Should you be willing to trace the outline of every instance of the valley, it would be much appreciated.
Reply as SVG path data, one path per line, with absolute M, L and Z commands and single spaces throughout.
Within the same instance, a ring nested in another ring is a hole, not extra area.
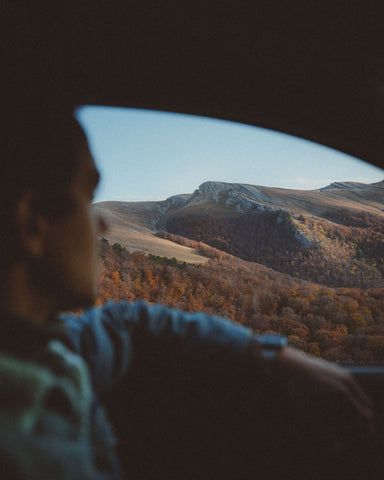
M 346 364 L 363 365 L 384 364 L 384 182 L 373 184 L 337 183 L 316 191 L 288 190 L 207 181 L 192 194 L 177 195 L 161 202 L 104 202 L 97 205 L 110 223 L 110 232 L 100 242 L 100 250 L 97 306 L 109 300 L 143 300 L 189 311 L 202 311 L 229 318 L 259 333 L 274 332 L 287 336 L 290 344 L 311 355 Z

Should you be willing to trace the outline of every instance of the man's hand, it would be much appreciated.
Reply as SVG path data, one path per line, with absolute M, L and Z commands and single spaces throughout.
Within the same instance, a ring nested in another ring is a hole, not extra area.
M 304 422 L 309 422 L 316 430 L 323 431 L 329 440 L 329 447 L 334 454 L 341 452 L 344 447 L 353 440 L 366 438 L 372 431 L 372 422 L 373 418 L 372 403 L 347 370 L 338 365 L 310 357 L 292 348 L 285 348 L 275 358 L 276 374 L 287 397 L 288 401 L 292 402 L 292 408 Z

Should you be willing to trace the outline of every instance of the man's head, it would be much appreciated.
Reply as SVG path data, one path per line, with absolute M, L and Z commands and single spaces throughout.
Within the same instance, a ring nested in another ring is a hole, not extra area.
M 95 294 L 96 233 L 105 227 L 91 207 L 94 190 L 98 182 L 98 174 L 88 147 L 86 138 L 81 128 L 70 112 L 46 112 L 40 114 L 17 116 L 14 111 L 3 128 L 1 140 L 2 160 L 0 166 L 1 189 L 0 196 L 0 221 L 2 226 L 0 236 L 0 268 L 4 273 L 1 280 L 3 286 L 17 277 L 18 289 L 30 288 L 30 292 L 23 297 L 35 297 L 47 302 L 47 308 L 53 310 L 79 307 L 93 302 Z

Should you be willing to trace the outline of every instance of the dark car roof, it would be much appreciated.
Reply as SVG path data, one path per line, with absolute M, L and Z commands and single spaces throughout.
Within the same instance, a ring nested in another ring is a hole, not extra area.
M 40 92 L 76 104 L 86 103 L 155 109 L 218 117 L 287 132 L 334 147 L 384 168 L 383 111 L 384 104 L 383 33 L 383 19 L 378 1 L 373 5 L 366 1 L 335 0 L 289 2 L 277 0 L 245 2 L 180 1 L 117 0 L 110 2 L 95 1 L 72 3 L 64 2 L 39 9 L 34 1 L 27 7 L 13 1 L 8 11 L 10 32 L 5 43 L 8 56 L 5 70 L 9 76 L 9 91 L 27 91 L 31 97 Z

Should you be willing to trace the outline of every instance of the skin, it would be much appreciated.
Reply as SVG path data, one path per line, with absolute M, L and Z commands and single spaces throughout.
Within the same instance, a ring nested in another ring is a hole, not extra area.
M 99 180 L 99 175 L 91 155 L 89 154 L 84 156 L 73 182 L 70 191 L 74 206 L 70 214 L 59 222 L 50 226 L 43 256 L 49 282 L 43 286 L 45 291 L 49 288 L 54 303 L 52 308 L 56 311 L 92 305 L 96 297 L 97 234 L 106 232 L 106 224 L 103 218 L 92 205 L 93 196 Z
M 17 205 L 16 216 L 19 237 L 22 251 L 19 259 L 12 267 L 8 275 L 9 279 L 0 295 L 1 306 L 11 312 L 37 323 L 44 323 L 58 311 L 85 307 L 93 303 L 96 296 L 96 272 L 97 234 L 106 232 L 106 223 L 92 205 L 93 196 L 99 180 L 99 175 L 89 150 L 85 149 L 81 154 L 79 166 L 70 186 L 69 192 L 73 204 L 69 213 L 62 218 L 50 222 L 39 208 L 39 193 L 32 189 L 25 192 Z
M 308 356 L 301 352 L 292 348 L 285 348 L 276 358 L 276 373 L 287 396 L 287 400 L 292 406 L 293 411 L 305 422 L 311 425 L 320 432 L 327 432 L 327 447 L 331 455 L 338 455 L 350 444 L 351 439 L 366 438 L 373 433 L 373 405 L 371 401 L 346 369 L 336 364 Z

